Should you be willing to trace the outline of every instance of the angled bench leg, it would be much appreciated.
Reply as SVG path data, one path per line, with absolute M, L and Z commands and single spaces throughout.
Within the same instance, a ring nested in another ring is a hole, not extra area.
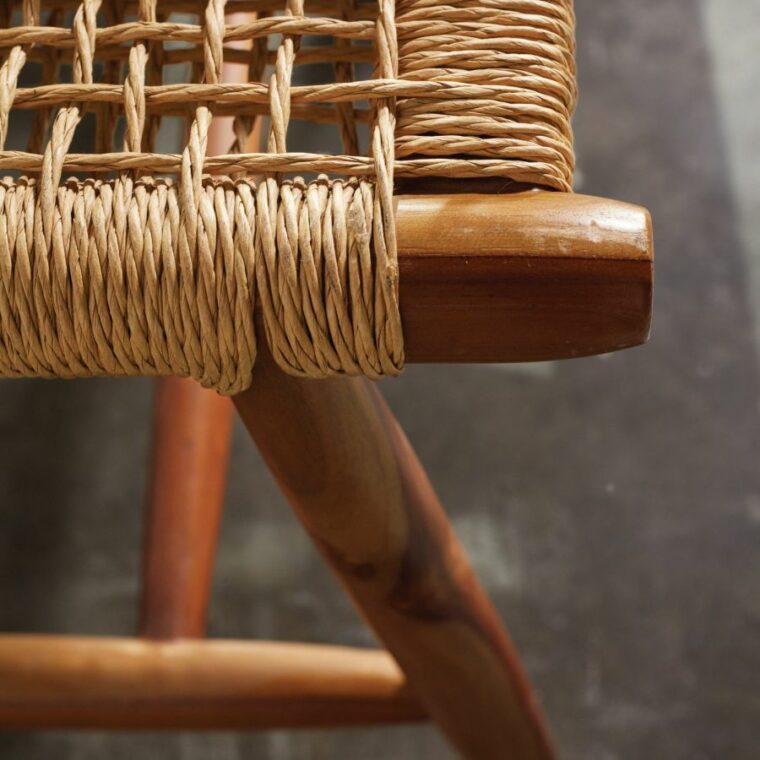
M 148 638 L 165 639 L 184 637 L 200 638 L 205 635 L 207 610 L 220 521 L 223 506 L 230 442 L 233 407 L 228 399 L 203 388 L 193 380 L 178 378 L 164 378 L 157 381 L 150 483 L 147 508 L 143 568 L 140 634 Z
M 495 611 L 478 582 L 421 465 L 375 386 L 362 379 L 303 380 L 283 375 L 267 355 L 258 359 L 252 388 L 234 399 L 239 413 L 302 523 L 375 632 L 396 658 L 429 713 L 465 757 L 480 760 L 546 760 L 554 756 L 543 722 L 516 654 Z

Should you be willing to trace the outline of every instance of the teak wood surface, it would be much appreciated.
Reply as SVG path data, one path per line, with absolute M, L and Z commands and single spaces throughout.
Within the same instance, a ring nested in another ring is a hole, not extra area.
M 400 302 L 407 362 L 514 362 L 561 359 L 609 352 L 645 343 L 650 331 L 653 282 L 653 240 L 650 213 L 635 205 L 581 195 L 529 190 L 499 195 L 465 194 L 404 195 L 397 198 L 397 233 L 399 250 Z
M 397 660 L 422 703 L 463 756 L 476 760 L 494 760 L 511 757 L 523 760 L 545 760 L 554 756 L 545 728 L 513 646 L 475 576 L 419 461 L 375 386 L 364 379 L 333 379 L 317 382 L 283 375 L 268 356 L 260 357 L 251 389 L 235 398 L 237 409 L 268 465 L 305 528 L 370 625 Z
M 28 729 L 59 728 L 214 730 L 246 730 L 335 725 L 338 718 L 345 725 L 412 721 L 424 717 L 416 699 L 411 695 L 396 664 L 388 654 L 341 647 L 241 641 L 182 641 L 162 642 L 120 638 L 29 635 L 0 635 L 0 728 Z
M 231 436 L 233 407 L 229 400 L 187 378 L 162 378 L 156 381 L 150 484 L 146 512 L 140 627 L 140 634 L 148 638 L 169 639 L 182 637 L 199 638 L 204 636 L 219 529 L 224 500 Z

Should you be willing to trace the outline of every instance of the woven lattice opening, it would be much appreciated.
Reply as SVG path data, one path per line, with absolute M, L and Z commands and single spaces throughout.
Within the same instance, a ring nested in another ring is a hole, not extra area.
M 87 0 L 83 2 L 24 0 L 0 9 L 0 166 L 10 176 L 0 184 L 0 374 L 53 376 L 186 374 L 227 394 L 248 386 L 256 351 L 254 308 L 259 303 L 269 344 L 278 363 L 289 372 L 317 377 L 339 373 L 377 376 L 399 372 L 404 363 L 393 203 L 394 178 L 499 178 L 569 191 L 573 167 L 570 119 L 576 95 L 571 0 L 414 0 L 367 2 L 360 0 L 208 0 Z M 295 119 L 335 130 L 342 152 L 296 152 L 288 145 L 288 127 Z M 225 153 L 210 155 L 207 144 L 213 117 L 234 119 L 234 138 Z M 159 135 L 169 125 L 182 131 L 184 149 L 178 153 L 158 153 Z M 5 144 L 11 117 L 27 125 L 28 143 L 13 150 Z M 246 67 L 245 84 L 224 83 L 224 63 Z M 79 132 L 93 130 L 91 153 L 77 148 Z M 263 147 L 250 143 L 258 119 L 265 119 Z

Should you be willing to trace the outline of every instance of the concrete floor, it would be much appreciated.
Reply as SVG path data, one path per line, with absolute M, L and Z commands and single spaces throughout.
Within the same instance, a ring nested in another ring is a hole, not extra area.
M 649 346 L 609 357 L 527 367 L 410 367 L 400 380 L 381 385 L 422 458 L 479 571 L 513 633 L 547 711 L 563 759 L 755 760 L 760 712 L 760 386 L 757 340 L 758 203 L 760 111 L 760 60 L 734 51 L 759 49 L 755 0 L 734 0 L 730 17 L 722 0 L 577 1 L 582 98 L 576 120 L 580 191 L 642 203 L 653 211 L 658 249 L 656 317 Z M 0 388 L 0 630 L 129 634 L 135 627 L 139 543 L 152 385 L 144 379 L 82 382 L 4 381 Z M 238 427 L 211 614 L 211 635 L 370 644 L 371 638 L 317 558 L 245 436 Z M 452 757 L 434 730 L 424 727 L 356 731 L 199 735 L 20 734 L 0 736 L 0 758 L 108 758 L 320 760 L 435 760 Z

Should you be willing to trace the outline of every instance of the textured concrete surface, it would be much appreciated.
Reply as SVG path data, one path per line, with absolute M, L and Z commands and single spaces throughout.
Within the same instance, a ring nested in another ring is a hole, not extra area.
M 530 367 L 411 367 L 400 380 L 382 386 L 427 467 L 473 559 L 517 641 L 546 708 L 563 758 L 574 760 L 693 760 L 755 760 L 760 719 L 760 393 L 749 255 L 759 242 L 746 188 L 760 175 L 760 154 L 749 149 L 758 119 L 757 88 L 741 92 L 735 82 L 758 83 L 760 64 L 756 56 L 732 56 L 728 50 L 752 48 L 753 26 L 738 12 L 727 18 L 724 3 L 692 0 L 577 0 L 582 97 L 576 121 L 580 191 L 643 203 L 653 210 L 659 252 L 656 317 L 650 346 L 610 357 Z M 124 634 L 134 631 L 140 531 L 151 392 L 149 380 L 54 383 L 11 381 L 0 385 L 0 629 Z M 287 509 L 242 431 L 238 427 L 211 616 L 212 635 L 369 644 L 371 640 Z M 0 737 L 2 758 L 116 758 L 316 760 L 441 760 L 452 756 L 432 728 L 231 735 L 18 734 Z M 730 3 L 749 15 L 755 0 Z

